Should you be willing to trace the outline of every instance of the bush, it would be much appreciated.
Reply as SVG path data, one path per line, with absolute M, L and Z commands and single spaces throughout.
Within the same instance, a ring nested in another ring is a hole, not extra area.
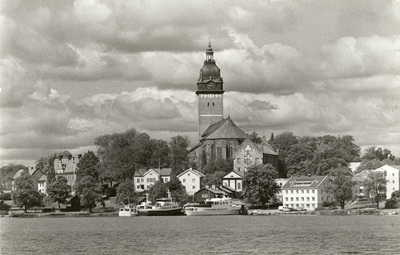
M 323 201 L 323 205 L 322 203 L 323 207 L 328 207 L 337 205 L 334 203 L 336 202 L 327 201 Z
M 0 196 L 0 200 L 12 200 L 11 195 L 13 193 L 1 193 Z
M 397 208 L 397 203 L 396 199 L 388 199 L 387 201 L 386 199 L 385 205 L 385 209 L 393 209 Z

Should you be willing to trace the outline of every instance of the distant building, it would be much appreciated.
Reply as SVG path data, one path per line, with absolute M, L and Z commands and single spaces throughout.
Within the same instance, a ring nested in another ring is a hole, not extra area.
M 262 142 L 259 144 L 253 143 L 248 137 L 243 141 L 237 149 L 234 158 L 234 170 L 238 172 L 242 172 L 242 173 L 246 172 L 248 167 L 252 165 L 271 164 L 278 172 L 278 153 L 274 150 L 272 146 L 268 144 L 264 136 Z
M 16 189 L 15 184 L 15 180 L 20 177 L 23 173 L 27 173 L 30 175 L 30 179 L 33 180 L 35 188 L 36 186 L 38 190 L 40 193 L 42 189 L 39 186 L 39 180 L 45 176 L 41 171 L 33 167 L 29 167 L 25 170 L 26 169 L 21 169 L 19 170 L 13 175 L 12 180 L 12 191 L 15 191 Z M 44 191 L 43 193 L 45 193 Z
M 278 199 L 281 203 L 283 200 L 283 194 L 282 190 L 283 186 L 287 183 L 289 179 L 285 178 L 278 178 L 280 179 L 276 179 L 276 182 L 281 189 L 275 196 L 277 200 Z
M 361 162 L 351 162 L 350 164 L 349 162 L 349 166 L 351 170 L 353 173 L 356 172 L 357 168 L 361 165 Z
M 47 194 L 47 176 L 45 175 L 43 175 L 39 178 L 38 183 L 38 191 L 44 194 Z
M 224 176 L 222 180 L 223 186 L 232 188 L 234 190 L 240 192 L 243 190 L 243 179 L 244 173 L 239 171 L 233 171 Z
M 150 189 L 150 187 L 154 185 L 156 181 L 161 181 L 165 183 L 169 182 L 171 178 L 171 168 L 164 168 L 162 169 L 151 169 L 147 170 L 141 169 L 135 172 L 134 179 L 135 190 L 139 192 L 141 192 L 146 191 Z
M 352 189 L 353 193 L 353 198 L 364 198 L 366 195 L 365 190 L 364 183 L 368 176 L 368 174 L 372 172 L 372 170 L 365 170 L 353 175 L 352 180 L 354 183 L 354 185 Z
M 393 192 L 396 191 L 400 190 L 400 173 L 399 175 L 400 169 L 400 165 L 385 165 L 373 171 L 378 171 L 383 172 L 385 173 L 386 181 L 386 199 L 390 199 Z
M 202 183 L 202 179 L 205 175 L 202 173 L 198 171 L 191 168 L 187 170 L 178 175 L 177 177 L 182 184 L 185 188 L 188 195 L 192 195 L 200 189 Z
M 194 202 L 198 203 L 202 203 L 206 201 L 205 200 L 213 198 L 220 198 L 227 197 L 226 193 L 216 188 L 215 185 L 210 186 L 212 187 L 206 186 L 202 188 L 194 194 Z
M 322 207 L 324 201 L 330 201 L 331 197 L 329 193 L 325 192 L 324 190 L 328 176 L 292 176 L 283 187 L 282 190 L 283 206 L 294 208 L 299 207 L 309 210 L 314 210 L 318 207 Z
M 64 176 L 67 180 L 68 184 L 71 188 L 70 192 L 74 195 L 75 191 L 75 185 L 77 174 L 76 175 L 77 169 L 77 164 L 78 164 L 81 157 L 80 153 L 77 157 L 71 156 L 73 155 L 65 156 L 60 156 L 54 160 L 54 165 L 55 175 L 57 179 L 60 176 Z

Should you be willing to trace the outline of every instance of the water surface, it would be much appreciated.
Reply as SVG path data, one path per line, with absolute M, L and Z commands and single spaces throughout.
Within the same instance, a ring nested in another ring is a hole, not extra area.
M 1 254 L 400 254 L 400 216 L 370 216 L 366 215 L 346 216 L 312 216 L 308 215 L 284 216 L 239 216 L 200 216 L 196 217 L 178 216 L 140 217 L 76 217 L 54 218 L 0 218 L 0 240 Z

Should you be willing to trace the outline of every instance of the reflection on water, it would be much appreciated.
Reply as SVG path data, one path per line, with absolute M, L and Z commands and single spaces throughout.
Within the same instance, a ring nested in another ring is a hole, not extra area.
M 115 217 L 17 218 L 0 218 L 0 240 L 1 254 L 144 254 L 277 254 L 400 254 L 399 238 L 400 234 L 400 217 L 396 216 L 285 216 L 237 216 L 188 217 L 184 216 L 170 217 L 166 216 L 154 217 Z

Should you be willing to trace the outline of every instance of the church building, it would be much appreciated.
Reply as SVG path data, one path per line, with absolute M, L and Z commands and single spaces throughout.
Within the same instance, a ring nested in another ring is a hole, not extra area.
M 196 161 L 197 169 L 202 169 L 203 166 L 210 162 L 228 159 L 234 160 L 237 156 L 242 157 L 240 152 L 245 151 L 242 145 L 246 140 L 246 146 L 259 147 L 259 145 L 251 145 L 252 142 L 249 140 L 247 134 L 243 131 L 234 123 L 230 117 L 224 118 L 223 113 L 223 96 L 224 92 L 223 83 L 223 79 L 221 75 L 221 71 L 216 64 L 214 57 L 214 53 L 210 42 L 206 52 L 206 58 L 203 66 L 200 70 L 199 77 L 197 83 L 197 89 L 196 93 L 198 100 L 198 117 L 199 121 L 198 130 L 199 143 L 190 149 L 188 157 L 192 164 Z M 277 168 L 278 156 L 277 152 L 264 140 L 259 150 L 259 162 L 253 163 L 271 163 Z M 234 170 L 244 171 L 245 167 L 236 166 Z

